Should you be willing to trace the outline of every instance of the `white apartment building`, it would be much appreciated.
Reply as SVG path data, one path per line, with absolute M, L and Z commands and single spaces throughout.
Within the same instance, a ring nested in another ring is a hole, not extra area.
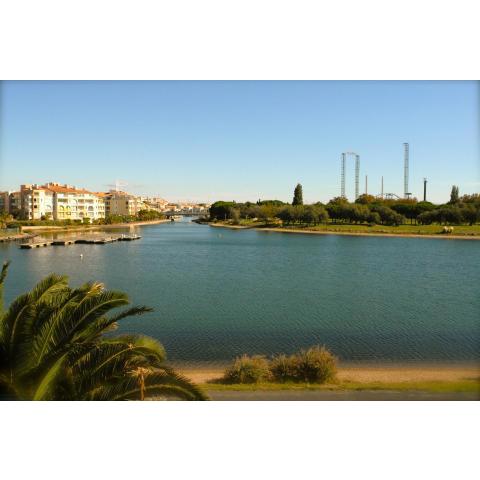
M 150 210 L 159 212 L 193 214 L 201 214 L 208 211 L 209 205 L 204 204 L 184 203 L 171 203 L 160 197 L 146 197 L 136 196 L 123 191 L 113 190 L 106 192 L 93 192 L 70 185 L 51 182 L 43 185 L 33 184 L 25 184 L 20 186 L 20 190 L 15 192 L 0 192 L 0 212 L 5 212 L 17 215 L 21 214 L 23 218 L 30 220 L 55 220 L 90 221 L 105 218 L 110 215 L 135 216 L 142 210 Z
M 103 197 L 95 193 L 82 189 L 78 189 L 70 185 L 61 185 L 57 183 L 48 183 L 43 187 L 52 192 L 54 200 L 53 209 L 53 218 L 56 220 L 77 220 L 86 221 L 85 218 L 90 221 L 102 218 L 105 218 L 105 202 Z
M 28 184 L 20 186 L 21 209 L 25 214 L 27 219 L 31 220 L 52 219 L 54 218 L 54 193 L 48 189 L 35 184 L 33 185 Z

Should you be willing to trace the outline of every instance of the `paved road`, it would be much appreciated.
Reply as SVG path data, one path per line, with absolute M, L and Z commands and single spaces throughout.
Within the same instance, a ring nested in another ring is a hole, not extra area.
M 331 391 L 309 390 L 300 391 L 288 390 L 281 390 L 277 391 L 209 391 L 208 394 L 212 400 L 223 401 L 320 401 L 359 401 L 433 401 L 455 401 L 464 400 L 471 401 L 480 400 L 480 395 L 475 392 L 453 393 L 437 393 L 414 391 L 410 392 L 365 390 L 359 391 Z

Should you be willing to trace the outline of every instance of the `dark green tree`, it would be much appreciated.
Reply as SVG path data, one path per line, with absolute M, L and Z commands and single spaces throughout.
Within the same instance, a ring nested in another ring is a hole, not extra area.
M 294 220 L 294 211 L 293 213 L 294 208 L 290 205 L 287 205 L 280 210 L 277 215 L 280 220 L 282 220 L 283 223 L 288 224 L 292 223 Z
M 232 208 L 236 208 L 237 204 L 233 201 L 234 202 L 217 201 L 211 205 L 210 210 L 210 218 L 213 220 L 225 220 L 230 218 L 231 211 Z
M 294 195 L 292 203 L 292 205 L 296 206 L 297 205 L 303 205 L 303 191 L 302 186 L 301 184 L 297 184 L 294 191 Z
M 302 222 L 302 220 L 304 213 L 305 207 L 302 205 L 297 205 L 292 207 L 293 217 L 293 223 L 298 223 Z
M 366 194 L 361 194 L 355 201 L 355 203 L 360 204 L 370 204 L 375 202 L 376 200 L 376 198 L 374 196 Z
M 455 204 L 459 202 L 459 190 L 458 186 L 454 185 L 452 187 L 450 199 L 450 204 Z
M 302 213 L 301 216 L 301 221 L 307 224 L 317 224 L 319 221 L 319 216 L 317 211 L 315 207 L 311 205 L 309 205 L 304 208 Z
M 474 208 L 476 207 L 472 204 L 466 204 L 461 210 L 462 220 L 472 226 L 473 225 L 480 219 L 480 209 Z
M 324 206 L 318 203 L 314 205 L 315 210 L 318 217 L 318 222 L 321 223 L 327 223 L 329 219 L 329 215 L 327 211 Z

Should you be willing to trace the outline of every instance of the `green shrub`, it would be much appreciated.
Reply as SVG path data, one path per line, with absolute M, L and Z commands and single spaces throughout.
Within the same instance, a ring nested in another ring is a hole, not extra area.
M 284 354 L 277 355 L 269 361 L 263 356 L 251 356 L 245 355 L 236 358 L 233 364 L 225 370 L 221 383 L 238 384 L 248 384 L 271 381 L 283 383 L 290 382 L 325 383 L 334 380 L 336 375 L 336 358 L 326 347 L 314 346 L 289 356 Z
M 297 381 L 297 356 L 295 355 L 288 356 L 284 354 L 276 356 L 270 361 L 270 370 L 273 380 L 278 382 Z
M 290 381 L 297 382 L 324 383 L 333 380 L 336 374 L 336 359 L 334 355 L 324 347 L 314 346 L 306 350 L 302 350 L 298 353 L 289 356 L 282 354 L 272 358 L 270 365 L 271 377 L 278 382 L 285 382 Z
M 299 381 L 303 381 L 311 383 L 324 383 L 333 380 L 336 375 L 336 357 L 328 350 L 325 347 L 315 346 L 305 350 L 301 350 L 296 356 L 296 379 Z
M 269 380 L 270 376 L 270 373 L 268 361 L 262 356 L 252 356 L 244 355 L 235 359 L 234 364 L 225 371 L 223 380 L 227 383 L 256 383 Z

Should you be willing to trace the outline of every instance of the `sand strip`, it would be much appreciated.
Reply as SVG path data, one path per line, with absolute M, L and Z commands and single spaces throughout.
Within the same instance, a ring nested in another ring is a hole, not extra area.
M 363 365 L 346 363 L 338 367 L 338 380 L 343 381 L 349 381 L 365 383 L 376 382 L 408 382 L 431 381 L 443 381 L 448 382 L 469 379 L 480 379 L 480 364 L 417 364 L 413 365 L 407 364 L 367 364 Z M 178 371 L 192 380 L 197 383 L 205 383 L 222 377 L 225 367 L 224 365 L 214 366 L 200 366 L 196 367 L 184 365 L 174 365 Z

